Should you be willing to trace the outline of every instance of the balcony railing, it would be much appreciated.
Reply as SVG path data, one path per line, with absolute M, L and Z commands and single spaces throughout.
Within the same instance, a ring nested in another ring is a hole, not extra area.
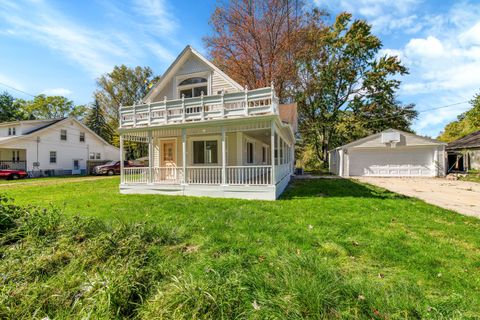
M 124 128 L 154 126 L 177 123 L 180 123 L 237 117 L 241 117 L 268 114 L 277 114 L 278 101 L 273 88 L 267 87 L 260 89 L 229 93 L 189 98 L 185 98 L 173 100 L 165 100 L 153 103 L 122 107 L 120 109 L 120 127 Z

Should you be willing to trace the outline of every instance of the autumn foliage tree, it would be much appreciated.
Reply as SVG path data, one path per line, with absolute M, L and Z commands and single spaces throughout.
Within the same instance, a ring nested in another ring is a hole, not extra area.
M 233 0 L 219 4 L 212 15 L 210 23 L 213 29 L 213 34 L 203 39 L 216 65 L 238 82 L 251 88 L 268 87 L 274 80 L 276 92 L 281 100 L 287 96 L 287 90 L 291 87 L 296 76 L 295 56 L 302 47 L 302 43 L 298 31 L 305 23 L 303 16 L 303 0 Z

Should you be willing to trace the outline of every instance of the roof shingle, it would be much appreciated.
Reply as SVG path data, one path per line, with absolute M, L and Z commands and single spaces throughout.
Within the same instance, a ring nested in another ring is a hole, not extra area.
M 446 148 L 448 150 L 463 149 L 476 148 L 480 148 L 480 130 L 449 143 Z

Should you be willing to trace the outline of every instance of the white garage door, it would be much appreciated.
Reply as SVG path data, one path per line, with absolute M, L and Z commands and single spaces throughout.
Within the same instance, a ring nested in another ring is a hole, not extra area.
M 355 150 L 349 149 L 349 172 L 350 176 L 435 176 L 434 153 L 433 148 L 382 148 L 384 149 Z

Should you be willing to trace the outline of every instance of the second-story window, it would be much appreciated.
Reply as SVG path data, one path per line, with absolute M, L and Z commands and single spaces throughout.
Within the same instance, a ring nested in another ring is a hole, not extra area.
M 84 132 L 80 132 L 79 141 L 81 142 L 85 142 L 85 133 Z
M 8 130 L 8 136 L 13 136 L 11 135 L 15 136 L 16 134 L 16 128 L 14 127 L 9 127 Z
M 67 139 L 67 130 L 62 129 L 60 133 L 60 138 L 62 141 L 66 141 Z
M 181 81 L 178 85 L 179 95 L 180 99 L 183 95 L 186 98 L 196 97 L 201 96 L 202 91 L 204 95 L 208 95 L 208 82 L 206 78 L 200 77 L 192 77 Z

